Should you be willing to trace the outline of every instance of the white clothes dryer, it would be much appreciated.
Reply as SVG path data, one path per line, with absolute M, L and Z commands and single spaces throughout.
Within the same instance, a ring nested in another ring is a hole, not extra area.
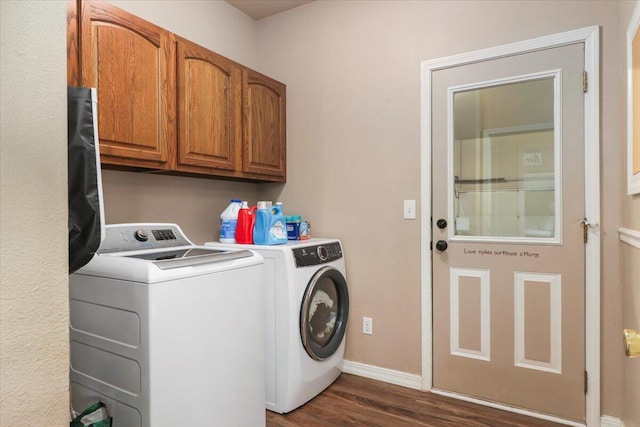
M 292 241 L 282 245 L 229 245 L 213 242 L 204 245 L 219 248 L 229 247 L 250 249 L 262 255 L 265 263 L 264 278 L 266 297 L 265 315 L 266 409 L 280 413 L 290 412 L 317 396 L 339 377 L 343 369 L 346 330 L 349 310 L 349 297 L 344 256 L 340 240 L 313 238 L 305 241 Z
M 72 416 L 101 399 L 105 403 L 115 425 L 129 427 L 165 427 L 211 425 L 235 427 L 264 426 L 266 419 L 263 401 L 264 375 L 263 262 L 260 254 L 247 250 L 216 249 L 193 245 L 176 224 L 119 224 L 106 226 L 105 239 L 91 261 L 70 276 L 70 387 Z

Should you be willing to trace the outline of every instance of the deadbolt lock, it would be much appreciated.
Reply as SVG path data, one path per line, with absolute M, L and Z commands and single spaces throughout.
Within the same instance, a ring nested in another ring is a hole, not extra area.
M 439 240 L 436 244 L 436 249 L 441 252 L 446 251 L 448 247 L 448 246 L 447 242 L 443 240 Z

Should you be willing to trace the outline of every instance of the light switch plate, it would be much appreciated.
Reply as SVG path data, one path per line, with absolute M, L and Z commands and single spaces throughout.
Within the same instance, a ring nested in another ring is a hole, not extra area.
M 404 219 L 416 219 L 416 201 L 414 200 L 404 200 Z

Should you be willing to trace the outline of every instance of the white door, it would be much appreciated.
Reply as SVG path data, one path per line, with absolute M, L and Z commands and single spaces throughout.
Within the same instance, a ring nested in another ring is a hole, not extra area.
M 575 44 L 433 71 L 432 78 L 432 184 L 433 388 L 582 422 L 585 418 L 585 246 L 582 221 L 585 217 L 584 182 L 584 95 L 583 91 L 584 43 Z

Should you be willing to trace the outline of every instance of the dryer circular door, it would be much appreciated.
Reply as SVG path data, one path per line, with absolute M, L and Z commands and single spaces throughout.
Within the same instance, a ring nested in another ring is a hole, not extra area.
M 342 273 L 333 267 L 327 266 L 317 271 L 313 276 L 308 284 L 303 297 L 300 316 L 300 332 L 303 345 L 309 356 L 316 360 L 326 359 L 333 355 L 339 347 L 345 335 L 348 317 L 349 305 L 349 298 L 346 280 Z

